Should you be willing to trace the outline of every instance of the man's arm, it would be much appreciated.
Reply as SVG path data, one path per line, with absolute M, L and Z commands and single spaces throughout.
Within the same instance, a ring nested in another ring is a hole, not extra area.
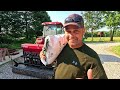
M 92 69 L 92 73 L 93 79 L 108 79 L 104 69 L 101 63 L 95 63 L 97 64 L 93 65 Z

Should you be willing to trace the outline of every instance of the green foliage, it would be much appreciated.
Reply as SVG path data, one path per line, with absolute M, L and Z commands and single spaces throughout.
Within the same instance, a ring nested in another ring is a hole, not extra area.
M 41 24 L 42 22 L 46 22 L 51 21 L 49 16 L 46 11 L 0 11 L 0 32 L 5 35 L 3 36 L 7 38 L 12 38 L 10 39 L 15 40 L 17 38 L 25 36 L 27 39 L 31 39 L 36 36 L 36 32 L 38 34 L 39 32 L 41 36 L 42 34 L 43 26 Z M 0 38 L 2 38 L 1 35 Z M 7 39 L 6 41 L 8 41 Z
M 90 31 L 96 30 L 102 27 L 107 26 L 111 29 L 111 32 L 109 33 L 110 35 L 110 41 L 113 41 L 113 36 L 117 36 L 115 35 L 114 35 L 116 31 L 120 28 L 120 11 L 84 11 L 82 14 L 85 20 L 85 25 L 87 30 L 92 30 Z M 106 35 L 108 35 L 107 33 Z
M 112 28 L 116 28 L 117 29 L 120 24 L 120 13 L 117 11 L 104 11 L 105 16 L 104 14 L 105 19 L 104 20 L 106 23 L 106 25 Z
M 110 37 L 110 32 L 104 32 L 105 36 L 106 37 Z
M 104 11 L 102 12 L 104 15 L 104 22 L 106 22 L 106 24 L 111 30 L 110 37 L 110 41 L 113 41 L 113 37 L 115 32 L 117 31 L 115 30 L 118 30 L 120 26 L 120 12 L 118 11 Z
M 42 35 L 43 27 L 41 24 L 44 22 L 51 22 L 50 18 L 46 11 L 33 11 L 33 18 L 32 27 L 34 28 L 35 32 L 38 36 L 41 36 Z
M 12 40 L 12 43 L 4 43 L 0 44 L 1 49 L 2 48 L 6 47 L 4 48 L 15 49 L 20 49 L 21 48 L 21 44 L 26 43 L 35 43 L 35 39 L 37 39 L 35 37 L 33 38 L 30 39 L 32 40 L 24 38 L 20 39 Z M 9 40 L 11 40 L 10 38 Z M 5 40 L 6 40 L 6 39 L 5 38 Z M 7 38 L 7 40 L 8 40 L 8 39 Z
M 116 37 L 120 37 L 120 30 L 116 30 L 115 34 L 113 35 Z
M 104 26 L 105 26 L 104 22 L 102 22 L 103 14 L 102 15 L 100 11 L 84 11 L 83 13 L 82 11 L 82 16 L 83 16 L 86 29 L 91 31 L 92 35 L 91 33 L 92 40 L 93 42 L 93 38 L 94 32 L 93 34 L 94 30 L 96 30 Z
M 103 21 L 102 23 L 103 16 L 100 11 L 84 11 L 82 14 L 83 17 L 85 22 L 85 26 L 87 30 L 91 29 L 92 30 L 96 30 L 104 26 L 105 26 L 104 23 Z
M 86 31 L 85 36 L 90 37 L 91 37 L 91 32 L 87 32 Z

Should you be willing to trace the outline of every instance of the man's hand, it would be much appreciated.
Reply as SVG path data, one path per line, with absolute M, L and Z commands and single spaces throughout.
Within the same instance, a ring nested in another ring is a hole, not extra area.
M 92 74 L 93 76 L 92 72 L 92 69 L 88 69 L 87 73 L 88 79 L 93 79 Z M 40 53 L 40 58 L 41 58 L 45 60 L 46 58 L 45 54 L 44 54 L 42 50 Z M 75 78 L 78 79 L 84 79 L 82 78 Z
M 44 59 L 45 61 L 46 57 L 45 55 L 42 50 L 40 53 L 40 58 Z
M 93 75 L 92 77 L 93 73 L 92 75 L 92 69 L 88 69 L 87 73 L 88 79 L 93 79 Z M 78 79 L 84 79 L 82 78 L 75 78 Z

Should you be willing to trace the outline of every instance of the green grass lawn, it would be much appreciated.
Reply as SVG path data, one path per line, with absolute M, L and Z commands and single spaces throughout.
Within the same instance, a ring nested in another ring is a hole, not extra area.
M 92 42 L 90 43 L 95 42 L 110 42 L 110 37 L 101 37 L 101 40 L 100 37 L 93 37 L 93 38 L 93 42 L 91 37 L 89 37 L 83 41 L 88 42 Z M 120 37 L 113 37 L 113 42 L 120 42 Z
M 88 37 L 88 38 L 84 40 L 84 42 L 91 43 L 105 42 L 110 42 L 110 37 L 101 37 L 101 40 L 100 37 L 93 37 L 93 38 L 93 42 L 91 37 Z M 110 51 L 120 56 L 120 46 L 114 46 L 112 47 L 111 47 Z M 113 37 L 113 41 L 111 42 L 120 42 L 120 37 Z
M 35 38 L 31 39 L 33 40 L 28 40 L 24 38 L 25 39 L 23 39 L 16 41 L 15 41 L 10 44 L 1 44 L 0 47 L 3 48 L 16 49 L 20 49 L 21 48 L 21 44 L 28 43 L 34 43 L 35 42 Z
M 4 47 L 12 49 L 17 49 L 21 48 L 21 44 L 26 43 L 34 43 L 35 42 L 35 38 L 31 39 L 33 40 L 28 40 L 24 38 L 25 39 L 18 40 L 20 41 L 15 41 L 12 43 L 8 45 L 2 45 L 2 47 Z M 94 43 L 101 42 L 110 42 L 110 37 L 101 37 L 101 40 L 100 37 L 93 37 L 93 42 L 92 40 L 91 42 L 92 38 L 90 37 L 88 37 L 88 38 L 83 41 L 86 42 L 91 43 L 96 42 Z M 114 37 L 113 40 L 113 42 L 120 42 L 120 37 Z M 1 46 L 0 45 L 0 47 L 1 47 Z
M 111 50 L 112 52 L 120 56 L 120 45 L 118 46 L 113 46 Z

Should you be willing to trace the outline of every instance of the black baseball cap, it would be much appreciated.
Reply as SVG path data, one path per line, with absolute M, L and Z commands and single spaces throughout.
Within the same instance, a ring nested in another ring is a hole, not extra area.
M 69 25 L 75 25 L 79 27 L 79 28 L 83 28 L 84 26 L 84 21 L 82 17 L 83 16 L 81 16 L 77 14 L 72 14 L 70 15 L 65 19 L 63 27 L 65 27 Z

